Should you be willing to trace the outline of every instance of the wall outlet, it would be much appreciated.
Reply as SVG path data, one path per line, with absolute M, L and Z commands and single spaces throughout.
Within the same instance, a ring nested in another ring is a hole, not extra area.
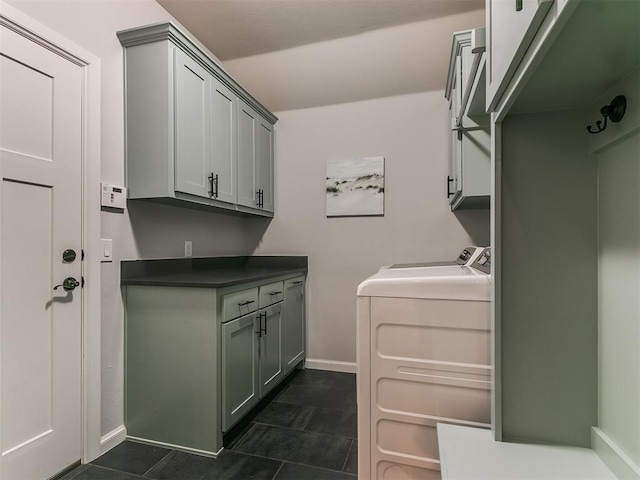
M 187 257 L 192 257 L 193 252 L 192 247 L 192 241 L 185 241 L 184 248 L 184 256 Z

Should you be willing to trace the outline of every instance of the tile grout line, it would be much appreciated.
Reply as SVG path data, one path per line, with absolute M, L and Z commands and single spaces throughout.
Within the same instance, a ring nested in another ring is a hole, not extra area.
M 346 475 L 351 476 L 355 478 L 357 475 L 338 470 L 336 470 L 325 467 L 297 462 L 286 460 L 282 460 L 276 459 L 269 457 L 264 457 L 257 455 L 246 453 L 249 455 L 258 458 L 272 460 L 276 460 L 282 463 L 280 468 L 277 473 L 283 468 L 285 464 L 289 464 L 321 470 L 326 472 L 339 473 Z M 272 480 L 276 478 L 274 476 Z
M 159 461 L 154 464 L 144 472 L 141 476 L 141 477 L 145 477 L 146 474 L 150 472 L 150 471 L 161 463 L 170 456 L 176 452 L 176 450 L 171 449 L 167 454 L 162 457 Z
M 281 461 L 281 463 L 278 469 L 275 473 L 271 480 L 275 480 L 280 472 L 284 466 L 285 461 Z
M 254 428 L 256 424 L 256 422 L 252 421 L 251 423 L 250 421 L 250 426 L 243 435 L 239 438 L 237 440 L 233 446 L 232 448 L 227 448 L 223 447 L 223 452 L 224 450 L 235 451 L 236 447 L 240 446 L 246 437 Z
M 119 473 L 127 475 L 131 477 L 138 478 L 142 479 L 143 477 L 141 475 L 117 469 L 89 463 L 90 464 L 86 464 L 96 468 Z M 78 475 L 82 473 L 84 472 L 80 472 Z M 74 477 L 71 478 L 75 478 L 75 475 Z
M 343 464 L 341 471 L 345 473 L 347 473 L 343 470 L 345 469 L 354 444 L 354 440 L 352 439 L 344 461 Z
M 272 457 L 268 457 L 248 452 L 240 452 L 236 451 L 235 453 L 246 455 L 257 458 L 285 463 L 289 463 L 291 464 L 298 465 L 311 468 L 320 469 L 326 471 L 337 473 L 343 473 L 349 475 L 353 475 L 340 470 L 336 470 L 325 467 L 297 462 L 292 461 L 288 460 L 284 460 Z
M 253 425 L 260 425 L 266 427 L 282 429 L 287 430 L 292 430 L 301 433 L 305 433 L 328 437 L 345 439 L 351 441 L 358 440 L 350 436 L 344 435 L 333 434 L 308 430 L 302 430 L 295 428 L 276 425 L 258 422 L 252 422 Z M 235 449 L 240 443 L 239 441 L 234 447 Z M 242 437 L 243 439 L 249 432 Z
M 82 464 L 82 463 L 72 470 L 66 473 L 64 476 L 60 477 L 60 480 L 72 480 L 82 473 L 84 471 L 93 466 L 91 463 Z M 82 468 L 85 467 L 87 468 Z

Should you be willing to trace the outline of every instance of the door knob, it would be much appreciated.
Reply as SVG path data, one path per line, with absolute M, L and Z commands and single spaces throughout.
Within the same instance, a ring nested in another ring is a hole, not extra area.
M 63 283 L 54 287 L 53 289 L 56 290 L 60 287 L 62 287 L 66 291 L 72 291 L 81 284 L 76 279 L 72 277 L 67 277 L 63 282 Z

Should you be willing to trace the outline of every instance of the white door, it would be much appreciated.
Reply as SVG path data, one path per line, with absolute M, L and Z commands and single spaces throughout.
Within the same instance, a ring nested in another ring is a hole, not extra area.
M 81 195 L 82 71 L 80 67 L 3 26 L 0 30 L 0 287 L 1 296 L 0 329 L 0 479 L 46 479 L 81 459 L 81 286 L 72 291 L 54 287 L 69 277 L 81 281 Z M 63 251 L 73 249 L 78 257 L 73 261 L 63 261 Z

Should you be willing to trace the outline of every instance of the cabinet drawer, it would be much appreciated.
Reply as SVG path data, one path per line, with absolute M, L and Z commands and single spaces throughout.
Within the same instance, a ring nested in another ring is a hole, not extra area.
M 274 304 L 283 300 L 283 281 L 282 281 L 264 285 L 259 287 L 259 307 L 262 308 Z
M 222 322 L 225 322 L 252 312 L 258 310 L 258 288 L 253 288 L 226 295 L 222 298 Z

